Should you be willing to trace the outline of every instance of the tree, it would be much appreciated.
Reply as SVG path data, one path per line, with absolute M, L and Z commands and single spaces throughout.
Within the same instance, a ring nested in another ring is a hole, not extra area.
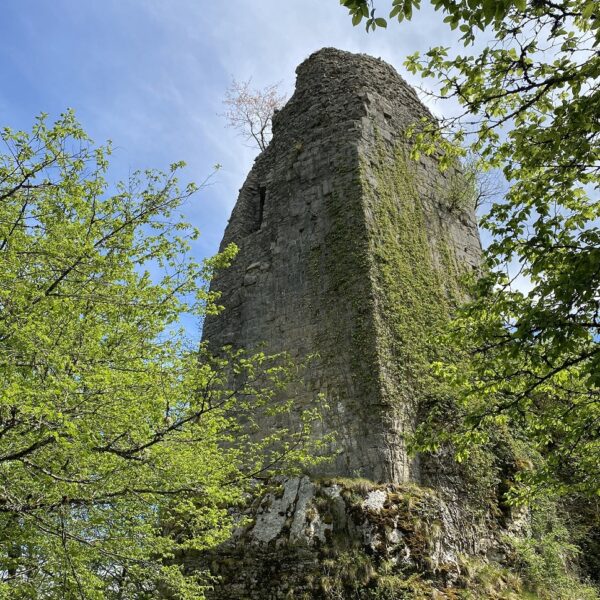
M 465 350 L 458 364 L 449 359 L 441 369 L 458 399 L 460 422 L 453 431 L 439 429 L 429 437 L 432 447 L 442 438 L 457 444 L 460 453 L 489 438 L 489 431 L 506 424 L 536 448 L 545 460 L 519 474 L 526 494 L 549 488 L 564 494 L 577 491 L 594 497 L 600 491 L 600 243 L 598 187 L 600 183 L 600 85 L 600 5 L 594 0 L 432 0 L 431 4 L 445 15 L 444 22 L 461 32 L 464 45 L 480 48 L 471 54 L 451 54 L 449 48 L 433 47 L 422 56 L 414 53 L 405 63 L 410 71 L 438 81 L 438 97 L 456 99 L 465 111 L 457 117 L 437 123 L 423 122 L 412 131 L 416 143 L 415 152 L 439 152 L 447 163 L 468 148 L 478 155 L 481 168 L 501 168 L 510 187 L 504 199 L 494 202 L 482 222 L 494 238 L 486 253 L 486 268 L 473 293 L 474 299 L 455 318 L 451 343 Z M 375 16 L 375 6 L 365 0 L 340 0 L 352 13 L 354 25 L 365 19 L 368 31 L 387 26 L 386 20 Z M 389 17 L 409 21 L 421 0 L 394 0 Z M 529 288 L 526 292 L 514 283 L 525 280 Z
M 277 402 L 292 367 L 281 357 L 247 356 L 235 351 L 216 359 L 187 342 L 177 320 L 186 312 L 197 316 L 217 310 L 217 295 L 208 292 L 205 283 L 214 269 L 227 265 L 237 250 L 232 246 L 200 265 L 190 258 L 189 244 L 198 234 L 177 215 L 181 204 L 199 188 L 192 184 L 179 191 L 176 176 L 183 163 L 173 164 L 167 174 L 154 171 L 133 174 L 127 182 L 111 186 L 105 181 L 110 147 L 94 147 L 69 111 L 50 127 L 42 115 L 30 133 L 2 130 L 3 152 L 0 161 L 0 598 L 94 599 L 156 598 L 160 590 L 178 598 L 201 598 L 204 579 L 188 579 L 174 558 L 188 550 L 208 549 L 227 537 L 232 523 L 226 508 L 241 500 L 250 485 L 277 465 L 291 467 L 304 457 L 311 413 L 294 432 L 276 428 L 268 438 L 253 442 L 249 425 L 263 413 L 287 412 L 290 402 Z
M 236 129 L 245 140 L 249 141 L 261 151 L 265 150 L 271 138 L 272 115 L 282 107 L 285 101 L 285 96 L 280 94 L 278 84 L 267 86 L 262 89 L 251 89 L 251 80 L 240 82 L 234 79 L 227 91 L 223 103 L 227 108 L 223 115 L 227 120 L 228 126 Z

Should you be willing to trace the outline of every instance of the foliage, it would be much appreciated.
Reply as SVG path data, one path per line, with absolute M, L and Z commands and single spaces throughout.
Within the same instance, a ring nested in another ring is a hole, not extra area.
M 2 130 L 3 152 L 0 161 L 0 598 L 155 598 L 160 591 L 177 598 L 200 598 L 207 579 L 186 578 L 173 558 L 185 550 L 210 548 L 228 536 L 231 524 L 226 508 L 243 497 L 252 479 L 268 474 L 274 465 L 292 466 L 305 457 L 305 443 L 313 413 L 307 413 L 296 431 L 275 428 L 265 439 L 253 440 L 252 427 L 261 414 L 286 413 L 291 404 L 277 400 L 294 367 L 282 357 L 248 356 L 231 351 L 219 358 L 209 356 L 205 349 L 191 348 L 177 322 L 185 312 L 198 317 L 218 309 L 216 294 L 207 291 L 205 283 L 214 269 L 227 265 L 236 254 L 233 245 L 201 265 L 192 260 L 188 249 L 198 233 L 182 221 L 177 209 L 198 189 L 193 184 L 179 191 L 176 176 L 183 163 L 173 164 L 167 174 L 151 171 L 133 174 L 127 182 L 111 187 L 105 179 L 110 147 L 95 147 L 69 112 L 50 127 L 42 115 L 30 133 Z
M 226 118 L 228 126 L 237 130 L 242 137 L 260 150 L 265 150 L 271 138 L 272 118 L 275 112 L 281 108 L 285 101 L 285 96 L 279 93 L 279 84 L 270 85 L 262 89 L 252 89 L 250 80 L 239 82 L 234 79 L 227 91 L 223 104 L 227 107 L 222 116 Z
M 592 496 L 600 492 L 600 258 L 599 145 L 600 5 L 593 0 L 431 0 L 452 29 L 458 28 L 465 46 L 475 45 L 475 53 L 451 55 L 449 48 L 433 47 L 423 56 L 414 53 L 405 63 L 410 71 L 439 81 L 439 97 L 456 99 L 465 111 L 457 117 L 440 123 L 423 122 L 414 129 L 415 152 L 440 153 L 443 166 L 451 164 L 466 146 L 477 155 L 482 168 L 501 168 L 509 186 L 505 199 L 494 202 L 481 223 L 492 235 L 483 276 L 474 291 L 474 299 L 455 320 L 452 345 L 465 351 L 442 369 L 459 398 L 462 425 L 446 436 L 460 445 L 463 452 L 489 436 L 485 433 L 506 422 L 524 434 L 547 460 L 520 476 L 528 495 L 551 487 L 564 494 L 574 491 Z M 368 14 L 367 30 L 379 26 L 367 0 L 341 0 L 358 22 Z M 391 18 L 410 19 L 415 0 L 394 0 Z
M 565 520 L 559 513 L 555 502 L 545 500 L 532 510 L 531 520 L 532 526 L 531 536 L 527 538 L 508 538 L 507 542 L 513 551 L 512 561 L 514 562 L 516 571 L 522 579 L 525 587 L 533 592 L 542 600 L 579 598 L 594 600 L 598 598 L 598 590 L 589 585 L 579 582 L 575 575 L 580 549 L 572 543 L 572 538 L 566 526 Z

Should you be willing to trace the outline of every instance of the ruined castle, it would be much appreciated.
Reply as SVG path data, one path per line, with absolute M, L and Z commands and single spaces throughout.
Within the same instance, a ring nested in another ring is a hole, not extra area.
M 412 89 L 390 65 L 373 57 L 324 48 L 298 66 L 295 92 L 285 107 L 274 116 L 272 142 L 258 157 L 243 186 L 223 238 L 222 247 L 233 241 L 240 249 L 232 267 L 217 274 L 212 287 L 222 292 L 223 313 L 206 321 L 203 337 L 216 348 L 227 344 L 250 350 L 263 346 L 270 352 L 288 352 L 299 358 L 316 354 L 298 404 L 309 404 L 317 393 L 325 393 L 330 405 L 322 433 L 335 432 L 336 440 L 329 453 L 336 458 L 321 466 L 318 473 L 393 482 L 419 479 L 419 465 L 407 458 L 404 437 L 413 424 L 420 391 L 418 355 L 426 354 L 434 329 L 459 297 L 459 277 L 479 264 L 481 249 L 473 206 L 463 201 L 465 183 L 456 169 L 439 170 L 439 155 L 411 159 L 408 130 L 431 116 Z
M 485 598 L 521 598 L 524 588 L 514 541 L 535 536 L 533 511 L 505 503 L 506 482 L 520 469 L 510 432 L 500 433 L 494 445 L 465 466 L 456 465 L 447 449 L 418 459 L 406 452 L 408 437 L 439 393 L 430 375 L 431 360 L 443 360 L 441 334 L 454 308 L 465 300 L 464 275 L 480 270 L 481 249 L 474 211 L 474 196 L 458 165 L 446 160 L 440 150 L 417 155 L 409 134 L 434 118 L 390 64 L 368 56 L 323 48 L 298 66 L 295 94 L 273 118 L 273 140 L 258 157 L 243 186 L 221 244 L 236 243 L 240 250 L 231 267 L 220 272 L 211 285 L 220 292 L 224 312 L 206 319 L 203 336 L 210 346 L 291 354 L 299 363 L 312 356 L 302 384 L 289 391 L 297 411 L 286 417 L 293 422 L 302 409 L 313 405 L 319 393 L 329 400 L 317 438 L 331 440 L 323 452 L 329 459 L 301 476 L 275 478 L 265 491 L 232 512 L 238 524 L 230 540 L 212 552 L 184 557 L 186 569 L 212 573 L 216 583 L 207 596 L 213 600 L 371 600 Z M 542 510 L 543 535 L 553 529 L 555 505 Z M 257 436 L 268 434 L 273 423 L 265 419 Z

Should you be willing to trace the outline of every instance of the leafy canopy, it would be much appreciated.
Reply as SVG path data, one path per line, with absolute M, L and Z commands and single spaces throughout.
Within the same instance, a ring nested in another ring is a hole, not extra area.
M 486 252 L 485 274 L 474 291 L 474 300 L 455 319 L 451 344 L 466 351 L 438 367 L 459 398 L 460 422 L 455 429 L 430 430 L 429 447 L 446 438 L 455 442 L 462 453 L 489 437 L 486 432 L 507 424 L 527 439 L 547 460 L 520 475 L 528 493 L 550 487 L 562 493 L 577 491 L 591 495 L 600 494 L 600 204 L 598 196 L 600 160 L 600 4 L 595 0 L 431 0 L 433 7 L 443 13 L 446 24 L 459 31 L 466 48 L 473 47 L 473 53 L 452 53 L 448 47 L 433 47 L 423 55 L 416 53 L 405 61 L 409 71 L 437 81 L 437 97 L 455 99 L 463 109 L 459 116 L 438 123 L 424 122 L 414 128 L 415 152 L 442 152 L 446 164 L 468 149 L 478 155 L 480 169 L 501 168 L 510 188 L 504 200 L 494 202 L 482 221 L 493 240 Z M 365 18 L 367 31 L 388 25 L 384 19 L 375 16 L 374 3 L 363 0 L 341 0 L 357 24 Z M 420 6 L 419 0 L 394 0 L 389 17 L 407 21 Z
M 42 115 L 29 133 L 3 129 L 0 169 L 0 598 L 21 598 L 155 598 L 160 590 L 176 598 L 202 598 L 202 574 L 187 578 L 174 559 L 183 552 L 213 547 L 228 535 L 231 524 L 226 508 L 241 499 L 252 479 L 268 472 L 273 465 L 290 466 L 303 459 L 311 414 L 293 431 L 273 428 L 272 434 L 258 442 L 251 437 L 253 424 L 261 415 L 286 412 L 290 404 L 278 400 L 292 368 L 281 358 L 232 353 L 217 359 L 187 343 L 177 321 L 185 312 L 200 317 L 218 309 L 215 296 L 205 286 L 213 270 L 228 264 L 237 252 L 233 245 L 201 265 L 190 258 L 189 247 L 197 234 L 176 212 L 198 188 L 193 184 L 180 191 L 175 178 L 183 163 L 173 164 L 167 174 L 146 170 L 111 188 L 105 178 L 110 147 L 94 147 L 69 111 L 50 127 Z

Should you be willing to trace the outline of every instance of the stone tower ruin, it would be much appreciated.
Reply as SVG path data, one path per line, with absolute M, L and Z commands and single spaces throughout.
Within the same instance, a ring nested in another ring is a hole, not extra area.
M 386 63 L 375 58 L 327 48 L 314 53 L 297 68 L 296 90 L 286 106 L 274 116 L 272 142 L 258 157 L 243 186 L 222 240 L 222 247 L 234 241 L 240 250 L 232 266 L 218 274 L 211 286 L 222 293 L 223 313 L 206 319 L 203 336 L 213 348 L 228 345 L 249 350 L 264 346 L 269 352 L 287 352 L 299 358 L 315 354 L 299 404 L 310 404 L 317 393 L 325 393 L 331 408 L 324 418 L 324 432 L 336 432 L 336 441 L 330 450 L 335 459 L 319 467 L 319 474 L 369 478 L 375 481 L 399 482 L 420 479 L 419 466 L 407 457 L 404 438 L 413 425 L 422 390 L 422 371 L 428 355 L 435 347 L 435 328 L 461 296 L 459 280 L 463 273 L 478 267 L 481 249 L 474 213 L 464 179 L 456 169 L 439 170 L 439 155 L 410 159 L 408 129 L 423 119 L 433 119 L 412 88 Z

